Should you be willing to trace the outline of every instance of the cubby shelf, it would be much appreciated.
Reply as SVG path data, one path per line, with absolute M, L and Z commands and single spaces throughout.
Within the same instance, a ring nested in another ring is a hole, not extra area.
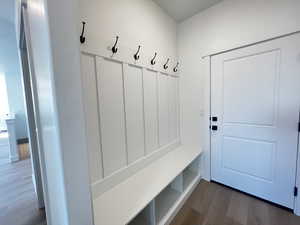
M 163 219 L 178 200 L 181 194 L 181 193 L 168 186 L 168 187 L 163 190 L 155 199 L 156 220 L 156 224 L 160 224 L 158 223 Z
M 183 171 L 179 173 L 177 177 L 170 183 L 148 204 L 146 208 L 141 211 L 128 225 L 164 225 L 169 224 L 186 200 L 190 195 L 198 183 L 200 179 L 199 168 L 199 156 L 194 161 L 189 164 Z

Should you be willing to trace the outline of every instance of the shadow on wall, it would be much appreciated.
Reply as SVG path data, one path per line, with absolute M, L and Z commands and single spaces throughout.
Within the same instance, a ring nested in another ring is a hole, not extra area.
M 15 28 L 14 24 L 4 19 L 0 19 L 0 56 L 0 72 L 4 74 L 6 83 L 7 90 L 8 102 L 10 113 L 14 113 L 16 117 L 16 133 L 17 139 L 23 139 L 28 137 L 27 130 L 25 108 L 23 91 L 22 78 L 20 68 L 20 64 L 19 60 L 17 43 L 16 39 Z

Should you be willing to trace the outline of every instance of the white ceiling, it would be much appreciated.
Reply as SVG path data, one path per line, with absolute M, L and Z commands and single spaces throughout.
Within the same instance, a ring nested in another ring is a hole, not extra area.
M 153 0 L 162 8 L 175 20 L 179 22 L 180 22 L 198 13 L 199 12 L 204 10 L 222 1 L 223 0 Z M 15 1 L 17 0 L 1 0 L 0 15 L 0 19 L 3 19 L 8 21 L 12 23 L 14 23 L 14 10 Z
M 204 10 L 222 1 L 223 0 L 154 0 L 157 4 L 167 12 L 172 18 L 178 22 L 180 22 L 198 13 L 199 12 Z
M 15 10 L 14 5 L 15 7 L 15 1 L 17 0 L 1 0 L 0 14 L 0 18 L 1 20 L 5 20 L 11 23 L 14 23 L 14 18 Z

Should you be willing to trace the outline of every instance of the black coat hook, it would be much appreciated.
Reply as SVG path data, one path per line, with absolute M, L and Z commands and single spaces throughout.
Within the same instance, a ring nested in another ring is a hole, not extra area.
M 116 40 L 114 46 L 113 45 L 112 50 L 113 54 L 117 53 L 118 49 L 117 47 L 116 47 L 118 42 L 119 36 L 116 36 Z
M 166 63 L 165 63 L 163 67 L 165 70 L 168 69 L 169 66 L 166 64 L 168 64 L 170 59 L 168 58 Z
M 155 59 L 157 55 L 156 51 L 155 54 L 151 61 L 151 65 L 155 65 L 156 62 Z
M 85 42 L 86 38 L 84 36 L 85 26 L 86 22 L 82 21 L 82 32 L 80 36 L 80 42 L 83 44 Z
M 173 70 L 175 72 L 179 71 L 178 70 L 179 62 L 178 61 L 176 65 Z
M 138 54 L 140 50 L 141 46 L 139 44 L 137 52 L 134 54 L 134 58 L 136 61 L 139 60 L 140 56 Z

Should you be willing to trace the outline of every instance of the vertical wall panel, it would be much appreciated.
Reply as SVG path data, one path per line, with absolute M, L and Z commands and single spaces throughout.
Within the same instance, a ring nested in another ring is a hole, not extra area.
M 142 68 L 137 67 L 124 64 L 124 76 L 125 110 L 126 116 L 127 144 L 128 162 L 129 164 L 137 160 L 145 155 L 144 142 L 144 115 L 143 102 L 143 77 Z
M 158 104 L 157 99 L 158 101 L 157 90 L 157 72 L 152 71 L 145 69 L 143 71 L 143 75 L 144 97 L 144 107 L 145 129 L 145 133 L 146 153 L 148 154 L 154 151 L 158 148 L 159 143 L 158 142 Z
M 83 54 L 81 55 L 82 73 L 83 97 L 86 125 L 87 145 L 89 158 L 90 178 L 92 183 L 102 178 L 103 178 L 102 159 L 100 139 L 100 133 L 98 111 L 97 89 L 96 76 L 96 64 L 95 57 L 93 56 Z
M 97 75 L 98 85 L 99 103 L 100 101 L 99 107 L 101 126 L 102 150 L 103 156 L 104 176 L 107 176 L 127 165 L 126 141 L 125 138 L 125 118 L 124 107 L 123 84 L 123 71 L 122 64 L 117 62 L 97 57 Z
M 169 135 L 170 141 L 174 141 L 178 139 L 178 130 L 179 124 L 178 117 L 179 119 L 179 114 L 178 109 L 179 111 L 178 104 L 178 78 L 173 77 L 169 76 L 168 78 L 169 88 Z
M 176 116 L 176 139 L 179 140 L 180 140 L 181 136 L 180 138 L 180 84 L 179 86 L 180 79 L 181 78 L 177 77 L 175 79 L 175 84 L 176 100 L 176 107 L 177 111 Z
M 169 140 L 169 101 L 168 80 L 169 80 L 167 75 L 159 73 L 159 78 L 159 126 L 159 142 L 160 146 L 164 146 L 162 145 L 168 144 Z

